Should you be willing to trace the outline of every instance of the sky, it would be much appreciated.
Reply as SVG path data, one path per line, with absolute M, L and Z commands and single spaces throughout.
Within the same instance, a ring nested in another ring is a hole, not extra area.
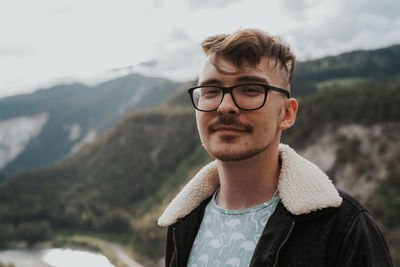
M 0 97 L 32 92 L 40 88 L 47 88 L 57 84 L 80 82 L 90 85 L 132 73 L 139 73 L 149 76 L 160 76 L 179 81 L 188 81 L 196 78 L 204 57 L 200 45 L 203 39 L 211 35 L 234 32 L 239 29 L 258 28 L 280 37 L 291 45 L 299 60 L 313 59 L 359 49 L 374 49 L 400 43 L 400 1 L 394 0 L 182 0 L 0 0 Z

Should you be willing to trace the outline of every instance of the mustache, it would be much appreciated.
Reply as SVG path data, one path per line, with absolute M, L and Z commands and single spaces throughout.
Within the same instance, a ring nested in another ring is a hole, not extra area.
M 213 132 L 218 131 L 216 130 L 220 127 L 227 126 L 237 128 L 237 129 L 242 131 L 251 132 L 253 131 L 253 127 L 249 125 L 245 124 L 242 123 L 235 118 L 229 117 L 219 117 L 217 121 L 216 122 L 209 125 L 208 127 L 208 131 L 212 133 Z

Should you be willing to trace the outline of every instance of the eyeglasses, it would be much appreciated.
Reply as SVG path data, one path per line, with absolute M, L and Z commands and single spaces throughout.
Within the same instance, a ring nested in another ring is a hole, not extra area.
M 267 96 L 269 90 L 276 91 L 285 94 L 289 99 L 290 95 L 289 91 L 273 86 L 262 84 L 254 84 L 242 84 L 230 87 L 226 87 L 206 85 L 193 87 L 188 89 L 188 93 L 190 94 L 193 105 L 198 111 L 208 112 L 217 110 L 223 100 L 224 95 L 229 92 L 235 105 L 242 110 L 257 110 L 264 106 Z

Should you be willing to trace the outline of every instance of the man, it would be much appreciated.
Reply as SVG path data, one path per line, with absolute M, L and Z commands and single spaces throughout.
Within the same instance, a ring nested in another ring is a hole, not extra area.
M 166 254 L 166 266 L 370 266 L 392 266 L 390 255 L 383 236 L 368 213 L 356 200 L 337 190 L 327 176 L 316 166 L 303 158 L 286 145 L 279 144 L 281 132 L 294 125 L 298 106 L 297 100 L 290 98 L 290 82 L 294 72 L 295 57 L 289 47 L 278 38 L 258 30 L 240 30 L 230 35 L 220 35 L 208 38 L 201 44 L 207 58 L 201 69 L 197 86 L 188 90 L 195 108 L 199 134 L 205 148 L 216 160 L 203 168 L 173 200 L 159 219 L 159 224 L 168 227 Z

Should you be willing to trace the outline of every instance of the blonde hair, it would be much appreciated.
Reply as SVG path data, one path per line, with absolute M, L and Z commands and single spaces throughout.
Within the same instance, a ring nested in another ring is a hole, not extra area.
M 239 30 L 231 34 L 223 34 L 207 37 L 202 43 L 202 47 L 205 54 L 210 57 L 211 62 L 221 73 L 230 74 L 219 68 L 216 62 L 216 57 L 221 56 L 231 61 L 235 66 L 239 68 L 243 66 L 243 64 L 247 64 L 253 67 L 258 65 L 262 57 L 274 58 L 276 60 L 275 65 L 279 62 L 281 66 L 285 69 L 288 81 L 289 84 L 294 74 L 295 60 L 295 56 L 288 45 L 277 36 L 273 36 L 261 30 L 255 29 L 246 29 L 244 30 Z

